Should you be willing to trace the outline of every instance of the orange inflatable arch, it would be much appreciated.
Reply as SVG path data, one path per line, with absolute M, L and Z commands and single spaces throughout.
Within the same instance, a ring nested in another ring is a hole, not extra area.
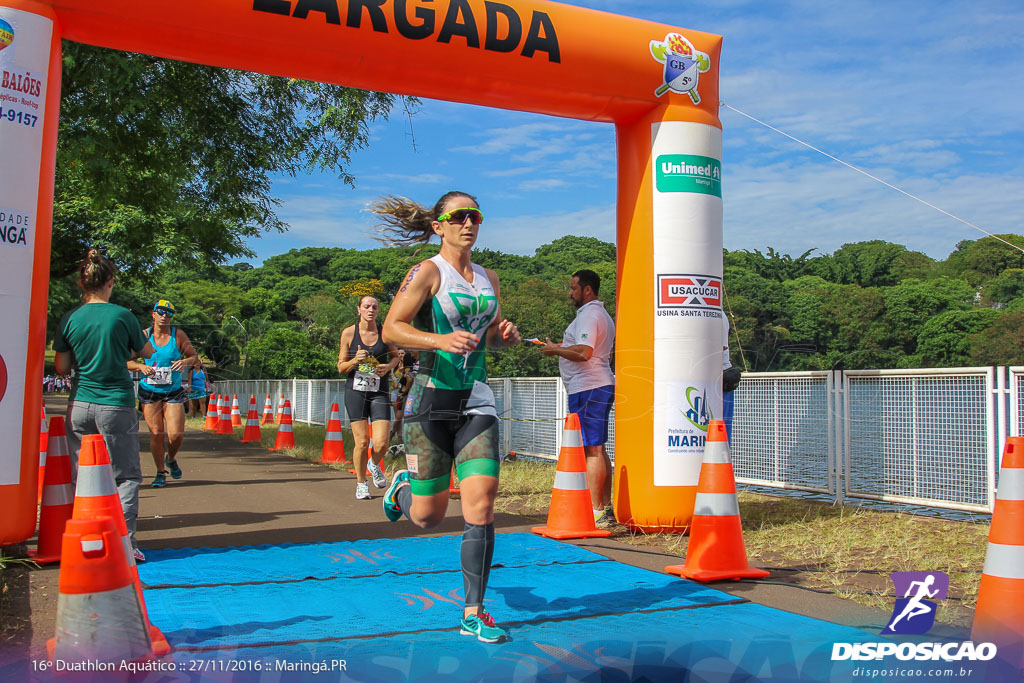
M 721 125 L 718 119 L 720 36 L 541 0 L 182 0 L 174 3 L 141 3 L 136 0 L 0 0 L 0 268 L 0 294 L 5 302 L 6 329 L 0 330 L 0 431 L 6 443 L 0 454 L 0 546 L 30 538 L 36 518 L 39 411 L 45 329 L 62 39 L 180 60 L 368 89 L 616 124 L 618 149 L 618 271 L 615 510 L 617 518 L 643 530 L 682 531 L 689 526 L 707 423 L 721 412 Z

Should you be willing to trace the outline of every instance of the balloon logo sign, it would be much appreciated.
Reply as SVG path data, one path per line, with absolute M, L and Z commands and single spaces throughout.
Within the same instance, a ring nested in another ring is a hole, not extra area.
M 12 26 L 1 18 L 0 21 L 0 51 L 11 45 L 14 39 L 14 30 Z
M 670 90 L 674 92 L 688 94 L 694 105 L 699 104 L 701 100 L 697 88 L 700 73 L 707 72 L 710 68 L 710 60 L 707 54 L 696 50 L 690 41 L 679 33 L 668 33 L 663 41 L 650 40 L 650 48 L 653 58 L 664 65 L 663 84 L 655 90 L 656 96 L 660 97 Z

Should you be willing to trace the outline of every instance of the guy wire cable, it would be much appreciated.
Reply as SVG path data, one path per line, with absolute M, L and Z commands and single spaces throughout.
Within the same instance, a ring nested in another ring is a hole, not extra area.
M 896 186 L 808 143 L 722 101 L 721 105 L 761 125 L 829 158 L 894 190 L 980 232 L 1024 253 L 1024 249 L 974 224 Z

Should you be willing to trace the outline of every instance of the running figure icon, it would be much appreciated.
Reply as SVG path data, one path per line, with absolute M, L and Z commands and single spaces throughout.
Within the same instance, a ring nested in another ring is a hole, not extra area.
M 896 572 L 891 575 L 898 595 L 904 595 L 896 600 L 891 621 L 881 633 L 922 634 L 928 631 L 934 623 L 938 604 L 932 600 L 944 600 L 948 589 L 948 576 L 941 572 Z

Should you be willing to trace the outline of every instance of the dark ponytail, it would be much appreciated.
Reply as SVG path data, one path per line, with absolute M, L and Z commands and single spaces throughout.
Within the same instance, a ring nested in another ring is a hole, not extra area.
M 116 268 L 110 260 L 100 254 L 98 249 L 92 248 L 80 265 L 79 285 L 87 294 L 96 291 L 104 287 L 116 274 Z

